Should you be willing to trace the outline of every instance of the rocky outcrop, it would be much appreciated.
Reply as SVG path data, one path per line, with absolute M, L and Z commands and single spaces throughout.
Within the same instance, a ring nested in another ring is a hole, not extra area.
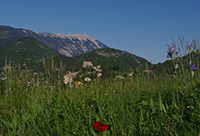
M 23 37 L 31 37 L 35 38 L 39 40 L 55 51 L 63 55 L 70 57 L 83 54 L 91 51 L 96 49 L 107 48 L 107 46 L 94 38 L 88 35 L 84 34 L 85 35 L 77 34 L 60 34 L 44 33 L 40 33 L 29 30 L 23 29 L 18 29 L 7 26 L 0 26 L 0 49 L 7 45 L 11 44 L 12 43 Z

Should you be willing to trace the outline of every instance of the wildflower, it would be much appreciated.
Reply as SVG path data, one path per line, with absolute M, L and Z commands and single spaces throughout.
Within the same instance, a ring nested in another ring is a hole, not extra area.
M 2 76 L 1 80 L 5 80 L 7 78 L 5 77 L 3 78 Z
M 37 75 L 39 73 L 36 72 L 34 73 L 33 74 L 33 75 Z
M 189 47 L 189 45 L 186 46 L 190 54 L 192 51 L 192 43 Z
M 140 123 L 143 124 L 143 122 Z
M 187 108 L 190 108 L 190 106 L 187 106 Z
M 197 70 L 196 66 L 193 64 L 192 63 L 191 67 L 186 67 L 189 69 L 191 68 L 192 70 L 192 76 L 194 76 L 194 70 Z
M 73 134 L 76 134 L 74 131 Z
M 88 77 L 87 77 L 83 80 L 87 81 L 91 81 L 92 80 Z
M 98 122 L 94 124 L 94 127 L 97 131 L 102 132 L 106 131 L 108 128 L 108 126 L 104 124 L 99 121 Z
M 119 75 L 114 78 L 119 79 L 123 79 L 125 78 L 120 75 Z
M 196 51 L 193 52 L 196 53 Z
M 171 48 L 170 46 L 167 52 L 168 52 L 167 58 L 170 58 L 168 57 L 173 58 L 173 53 L 175 52 L 177 55 L 178 53 L 173 45 Z
M 156 108 L 152 109 L 155 110 L 156 110 Z
M 193 64 L 191 66 L 192 71 L 193 70 L 197 70 L 196 66 Z M 190 69 L 190 67 L 186 67 L 189 69 Z
M 64 75 L 64 84 L 67 84 L 69 81 L 70 85 L 73 80 L 72 79 L 71 73 L 69 74 Z
M 77 82 L 78 81 L 74 82 L 77 84 L 75 85 L 85 85 L 81 82 Z
M 98 77 L 102 76 L 102 74 L 100 73 L 98 73 L 97 76 Z
M 61 100 L 61 103 L 65 102 L 63 101 L 65 100 Z

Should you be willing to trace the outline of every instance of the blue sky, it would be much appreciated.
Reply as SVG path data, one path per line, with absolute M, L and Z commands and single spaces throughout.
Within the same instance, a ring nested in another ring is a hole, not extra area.
M 1 18 L 0 25 L 6 25 L 11 27 L 28 29 L 33 31 L 42 32 L 68 34 L 75 34 L 77 33 L 90 35 L 103 43 L 109 47 L 127 51 L 140 57 L 142 57 L 149 61 L 151 60 L 153 64 L 161 63 L 168 60 L 166 51 L 168 50 L 167 44 L 171 45 L 172 41 L 170 35 L 171 34 L 176 43 L 180 43 L 177 35 L 182 35 L 187 39 L 190 44 L 192 42 L 193 37 L 200 36 L 200 0 L 1 0 L 0 17 Z

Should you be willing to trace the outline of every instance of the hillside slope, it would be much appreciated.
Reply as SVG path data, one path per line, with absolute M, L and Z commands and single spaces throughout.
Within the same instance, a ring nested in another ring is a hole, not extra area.
M 105 48 L 103 49 L 97 49 L 83 55 L 81 55 L 73 57 L 60 56 L 53 59 L 54 61 L 54 63 L 57 67 L 59 70 L 59 63 L 62 59 L 62 65 L 64 66 L 66 71 L 75 71 L 80 70 L 83 64 L 83 61 L 91 61 L 94 66 L 101 65 L 101 69 L 104 71 L 106 71 L 108 69 L 116 71 L 133 71 L 137 68 L 141 68 L 139 69 L 144 70 L 146 69 L 146 65 L 144 64 L 147 64 L 149 69 L 153 68 L 152 67 L 152 65 L 146 60 L 137 56 L 115 49 L 109 48 Z M 39 68 L 43 69 L 43 65 Z M 106 55 L 111 54 L 110 57 Z
M 6 46 L 0 50 L 0 58 L 1 66 L 5 64 L 4 62 L 5 60 L 5 55 L 7 59 L 7 61 L 16 62 L 14 63 L 18 62 L 22 64 L 23 63 L 32 63 L 36 64 L 43 61 L 42 60 L 43 56 L 45 59 L 52 58 L 58 56 L 59 56 L 59 54 L 51 49 L 43 43 L 38 40 L 34 38 L 28 37 L 24 37 L 11 44 L 7 46 Z

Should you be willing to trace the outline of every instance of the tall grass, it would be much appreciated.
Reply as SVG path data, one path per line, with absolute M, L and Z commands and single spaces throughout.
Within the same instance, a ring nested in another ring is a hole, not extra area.
M 199 69 L 195 71 L 195 76 L 191 77 L 190 72 L 182 63 L 182 71 L 177 73 L 175 78 L 171 75 L 167 75 L 166 73 L 158 74 L 153 73 L 149 74 L 139 73 L 134 75 L 132 79 L 116 80 L 111 77 L 103 79 L 97 78 L 88 83 L 86 82 L 82 85 L 77 86 L 75 83 L 72 88 L 63 83 L 63 77 L 65 73 L 62 62 L 60 60 L 60 69 L 56 72 L 54 62 L 49 65 L 44 64 L 45 72 L 34 74 L 27 69 L 23 70 L 18 65 L 13 68 L 6 69 L 2 72 L 5 74 L 6 80 L 0 80 L 1 89 L 0 110 L 0 135 L 46 135 L 52 136 L 61 135 L 99 135 L 126 135 L 130 136 L 135 135 L 160 135 L 189 135 L 200 135 L 200 88 Z M 98 120 L 110 127 L 104 132 L 96 132 L 94 125 Z M 198 58 L 194 63 L 199 68 Z M 192 85 L 191 79 L 192 79 L 194 84 Z

